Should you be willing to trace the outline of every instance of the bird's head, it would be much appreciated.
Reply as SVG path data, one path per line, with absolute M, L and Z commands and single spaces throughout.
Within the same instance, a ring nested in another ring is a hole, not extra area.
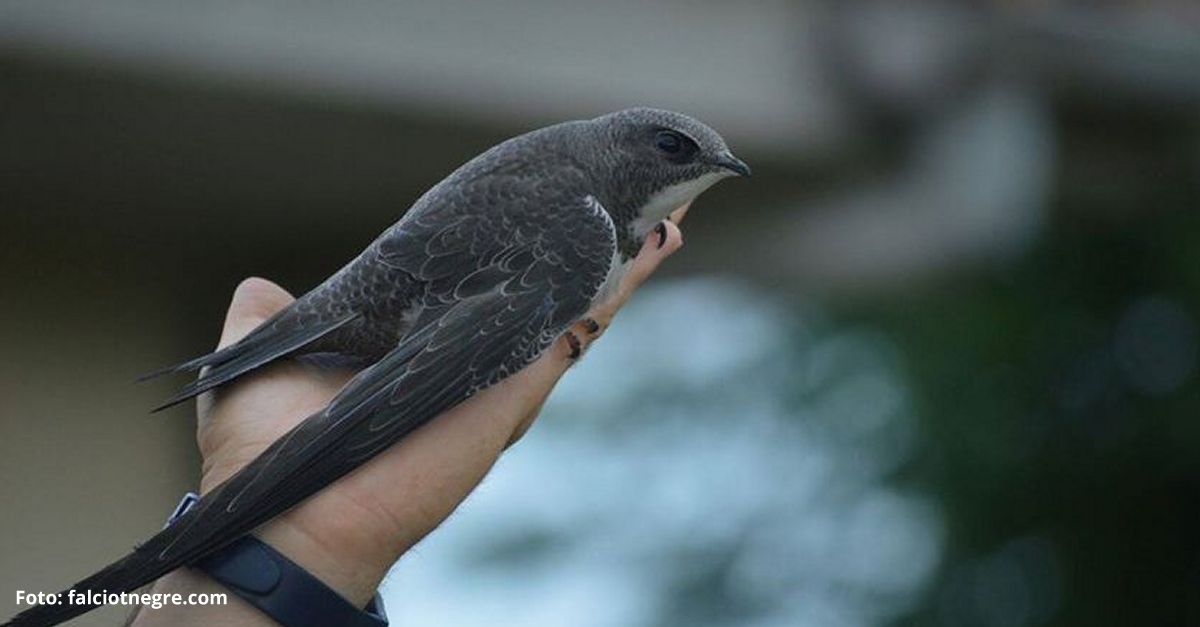
M 635 212 L 629 218 L 640 235 L 677 208 L 689 202 L 719 180 L 732 176 L 750 176 L 750 167 L 733 155 L 722 137 L 713 129 L 696 119 L 676 112 L 649 108 L 634 108 L 619 111 L 595 118 L 589 122 L 601 135 L 599 160 L 604 164 L 614 200 L 624 207 L 609 207 L 610 211 Z

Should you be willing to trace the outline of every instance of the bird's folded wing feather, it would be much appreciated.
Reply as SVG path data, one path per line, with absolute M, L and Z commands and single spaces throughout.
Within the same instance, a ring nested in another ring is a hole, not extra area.
M 382 360 L 353 378 L 323 411 L 306 419 L 194 508 L 195 515 L 179 521 L 180 538 L 160 551 L 159 560 L 191 559 L 192 534 L 228 542 L 292 506 L 375 455 L 443 411 L 527 365 L 588 309 L 610 265 L 616 237 L 607 214 L 583 198 L 529 212 L 529 225 L 510 215 L 507 222 L 519 228 L 497 228 L 497 215 L 483 220 L 478 213 L 438 223 L 429 219 L 377 241 L 379 262 L 401 265 L 409 252 L 420 247 L 425 253 L 419 267 L 408 268 L 413 276 L 429 285 L 422 312 L 402 342 Z

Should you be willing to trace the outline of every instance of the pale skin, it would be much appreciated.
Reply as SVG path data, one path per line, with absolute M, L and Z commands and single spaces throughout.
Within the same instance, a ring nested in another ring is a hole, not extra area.
M 501 454 L 528 430 L 554 385 L 574 362 L 568 342 L 561 337 L 545 354 L 524 369 L 445 412 L 369 462 L 257 530 L 255 534 L 359 607 L 365 607 L 393 563 L 450 515 L 486 475 Z M 199 400 L 197 442 L 203 461 L 200 491 L 205 494 L 247 464 L 279 436 L 327 404 L 353 372 L 322 370 L 285 360 L 246 376 Z M 582 323 L 572 329 L 584 347 L 599 336 L 629 297 L 683 241 L 677 225 L 687 211 L 686 205 L 671 215 L 662 247 L 653 231 L 615 294 L 586 315 L 600 324 L 600 331 L 590 334 Z M 142 607 L 131 623 L 137 627 L 203 625 L 210 627 L 276 625 L 273 620 L 231 593 L 227 605 Z M 286 291 L 265 279 L 247 279 L 234 291 L 219 345 L 230 345 L 294 299 Z M 182 568 L 163 577 L 152 587 L 154 593 L 229 593 L 224 587 L 194 569 Z

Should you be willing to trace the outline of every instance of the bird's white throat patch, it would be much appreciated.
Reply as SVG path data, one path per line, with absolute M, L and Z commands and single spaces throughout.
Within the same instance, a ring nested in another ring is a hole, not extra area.
M 691 201 L 718 181 L 732 174 L 725 172 L 713 172 L 692 180 L 677 184 L 664 189 L 651 197 L 643 208 L 640 215 L 632 224 L 633 232 L 639 237 L 644 237 L 656 225 L 664 219 L 673 211 Z

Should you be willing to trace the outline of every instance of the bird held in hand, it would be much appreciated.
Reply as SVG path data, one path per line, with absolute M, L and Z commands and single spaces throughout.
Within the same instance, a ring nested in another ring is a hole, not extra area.
M 192 398 L 282 357 L 361 368 L 325 408 L 303 420 L 237 473 L 207 493 L 179 519 L 120 560 L 72 587 L 76 590 L 130 591 L 214 553 L 344 476 L 441 413 L 526 366 L 565 334 L 575 357 L 581 345 L 572 328 L 595 334 L 600 328 L 584 315 L 613 292 L 647 237 L 666 237 L 662 221 L 723 177 L 751 174 L 715 131 L 691 117 L 663 110 L 637 108 L 539 129 L 505 141 L 466 163 L 423 195 L 406 214 L 347 265 L 234 344 L 150 376 L 200 369 L 200 375 L 159 409 Z M 53 625 L 90 610 L 92 605 L 40 605 L 16 616 L 9 625 L 24 627 Z

